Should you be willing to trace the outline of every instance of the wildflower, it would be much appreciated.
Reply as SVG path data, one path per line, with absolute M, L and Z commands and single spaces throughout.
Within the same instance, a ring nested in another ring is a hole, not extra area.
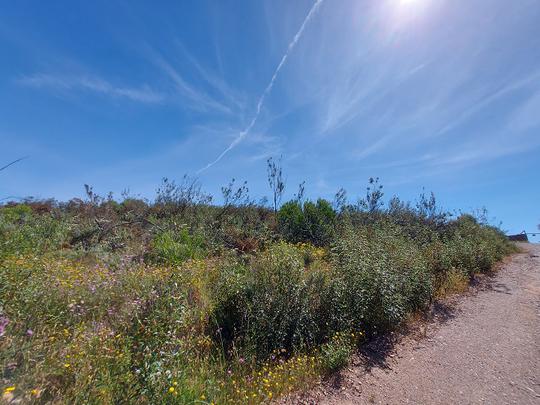
M 5 332 L 6 326 L 8 325 L 9 321 L 8 317 L 0 316 L 0 336 L 3 336 Z
M 15 390 L 16 386 L 10 386 L 4 389 L 4 393 L 9 393 Z
M 175 388 L 171 386 L 170 388 L 169 386 L 168 392 L 170 393 L 174 393 L 175 392 Z
M 204 394 L 203 393 L 200 397 L 201 400 L 205 400 L 206 398 Z
M 71 366 L 70 363 L 64 363 L 64 367 L 67 368 L 69 368 Z
M 26 332 L 26 335 L 30 337 L 33 336 L 34 332 L 30 329 L 29 328 Z

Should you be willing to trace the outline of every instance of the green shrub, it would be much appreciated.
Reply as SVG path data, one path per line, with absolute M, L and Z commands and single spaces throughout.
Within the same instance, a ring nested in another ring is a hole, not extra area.
M 2 220 L 8 223 L 15 223 L 21 221 L 26 217 L 31 216 L 32 212 L 31 207 L 25 204 L 18 204 L 11 207 L 3 207 L 0 211 L 0 216 Z
M 355 330 L 361 325 L 369 329 L 386 329 L 396 325 L 410 312 L 422 307 L 429 301 L 432 291 L 431 277 L 422 253 L 413 241 L 403 236 L 396 226 L 379 224 L 376 228 L 361 230 L 349 230 L 338 238 L 332 251 L 334 264 L 333 285 L 333 304 L 334 310 L 331 317 L 333 330 Z
M 286 240 L 293 242 L 309 242 L 319 246 L 327 245 L 331 241 L 334 234 L 334 225 L 336 214 L 329 202 L 320 198 L 316 204 L 312 202 L 308 201 L 302 204 L 297 201 L 291 201 L 283 205 L 278 213 L 278 221 L 280 231 Z
M 323 294 L 327 290 L 327 278 L 322 270 L 308 270 L 304 268 L 303 254 L 296 247 L 283 243 L 278 243 L 256 259 L 249 270 L 222 273 L 227 279 L 219 281 L 216 285 L 216 290 L 212 295 L 217 299 L 213 316 L 223 338 L 228 346 L 234 341 L 244 347 L 247 352 L 262 359 L 276 349 L 297 350 L 311 346 L 323 339 L 324 331 L 321 326 L 325 324 L 324 315 L 329 311 L 323 307 L 325 303 Z
M 304 221 L 305 223 L 304 215 L 301 203 L 297 201 L 291 201 L 284 203 L 278 212 L 277 220 L 278 219 L 279 230 L 284 239 L 293 242 L 300 242 L 305 240 L 304 227 Z
M 0 259 L 9 255 L 18 255 L 28 253 L 43 253 L 47 251 L 59 250 L 66 241 L 68 236 L 70 226 L 62 216 L 57 217 L 50 214 L 39 215 L 33 214 L 25 204 L 10 208 L 1 208 L 0 213 Z
M 495 228 L 479 224 L 471 215 L 462 215 L 453 223 L 445 236 L 444 254 L 446 255 L 447 270 L 454 268 L 458 269 L 471 276 L 475 273 L 484 273 L 490 271 L 495 263 L 500 260 L 506 255 L 514 251 L 512 245 L 510 245 L 503 234 Z
M 337 332 L 330 341 L 321 346 L 320 354 L 323 368 L 329 372 L 334 372 L 346 366 L 355 348 L 355 339 L 348 333 Z
M 201 259 L 206 256 L 205 241 L 200 235 L 191 235 L 185 227 L 178 232 L 166 231 L 159 234 L 153 239 L 150 253 L 150 257 L 154 260 L 161 263 L 177 265 L 189 259 Z

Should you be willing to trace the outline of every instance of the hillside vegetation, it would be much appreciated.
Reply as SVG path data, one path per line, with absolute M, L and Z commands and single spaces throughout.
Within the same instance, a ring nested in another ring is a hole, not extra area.
M 412 312 L 424 310 L 434 298 L 456 291 L 476 273 L 489 272 L 494 264 L 513 249 L 499 230 L 469 215 L 449 215 L 437 207 L 433 196 L 421 195 L 413 205 L 394 198 L 383 204 L 382 187 L 372 178 L 365 197 L 351 205 L 342 189 L 333 201 L 305 201 L 302 185 L 295 199 L 280 205 L 284 187 L 279 167 L 269 165 L 269 182 L 273 192 L 272 205 L 250 201 L 246 184 L 231 183 L 223 188 L 223 205 L 214 205 L 196 182 L 186 178 L 178 184 L 165 179 L 152 203 L 124 195 L 123 201 L 99 197 L 87 186 L 87 199 L 64 202 L 29 200 L 0 207 L 0 386 L 4 400 L 20 399 L 26 403 L 259 403 L 310 384 L 316 377 L 344 366 L 353 350 L 368 338 L 396 327 Z

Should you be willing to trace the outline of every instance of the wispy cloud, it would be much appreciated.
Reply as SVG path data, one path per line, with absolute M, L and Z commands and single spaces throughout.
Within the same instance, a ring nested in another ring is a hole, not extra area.
M 151 89 L 147 84 L 140 87 L 127 87 L 117 86 L 101 78 L 93 76 L 67 76 L 39 73 L 21 77 L 16 81 L 21 85 L 39 89 L 46 88 L 58 91 L 87 91 L 104 95 L 116 98 L 125 98 L 134 101 L 144 103 L 160 103 L 165 99 L 164 95 Z
M 189 107 L 195 110 L 206 111 L 211 110 L 223 113 L 231 113 L 232 111 L 227 105 L 216 100 L 205 92 L 195 87 L 186 81 L 177 69 L 154 50 L 148 49 L 152 62 L 167 75 L 174 84 L 176 89 L 182 97 L 189 101 Z
M 278 76 L 282 68 L 285 64 L 290 54 L 298 42 L 304 32 L 305 28 L 324 0 L 316 0 L 312 7 L 305 18 L 300 28 L 288 46 L 287 50 L 283 56 L 274 73 L 270 81 L 261 95 L 257 104 L 256 111 L 249 125 L 242 131 L 238 135 L 220 155 L 213 161 L 209 163 L 198 171 L 199 174 L 211 167 L 220 161 L 224 156 L 244 139 L 249 133 L 257 121 L 261 112 L 261 110 L 266 98 L 271 91 Z
M 219 75 L 202 65 L 185 47 L 181 42 L 177 42 L 178 47 L 180 48 L 185 57 L 195 69 L 199 76 L 229 104 L 240 110 L 244 109 L 243 97 L 223 79 L 223 74 Z
M 478 100 L 475 100 L 469 107 L 464 109 L 458 116 L 433 135 L 437 136 L 442 135 L 456 128 L 465 123 L 469 119 L 492 103 L 498 100 L 514 91 L 531 85 L 540 80 L 540 71 L 537 71 L 532 74 L 524 78 L 519 79 L 506 84 L 495 90 L 491 93 Z
M 521 105 L 517 109 L 511 116 L 507 123 L 508 130 L 515 131 L 525 131 L 540 126 L 540 91 L 538 91 L 534 94 Z

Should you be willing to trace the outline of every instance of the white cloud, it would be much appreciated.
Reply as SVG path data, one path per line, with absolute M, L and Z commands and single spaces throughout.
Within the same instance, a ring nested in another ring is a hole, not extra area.
M 180 95 L 190 102 L 189 107 L 193 109 L 201 111 L 212 110 L 224 113 L 232 113 L 231 109 L 226 105 L 214 99 L 204 92 L 194 87 L 185 80 L 177 69 L 176 69 L 167 61 L 161 56 L 154 51 L 150 50 L 148 52 L 151 54 L 153 63 L 165 73 L 174 84 Z
M 186 49 L 182 43 L 177 43 L 186 58 L 196 70 L 201 78 L 226 100 L 226 102 L 238 109 L 243 110 L 244 106 L 243 97 L 224 80 L 223 81 L 222 75 L 219 76 L 210 70 L 202 66 L 192 54 Z
M 139 87 L 128 87 L 116 86 L 101 78 L 93 76 L 64 76 L 41 73 L 25 76 L 18 79 L 17 83 L 26 86 L 40 89 L 45 88 L 61 91 L 88 91 L 117 98 L 125 98 L 134 101 L 144 103 L 160 103 L 165 99 L 164 95 L 155 91 L 146 85 Z

